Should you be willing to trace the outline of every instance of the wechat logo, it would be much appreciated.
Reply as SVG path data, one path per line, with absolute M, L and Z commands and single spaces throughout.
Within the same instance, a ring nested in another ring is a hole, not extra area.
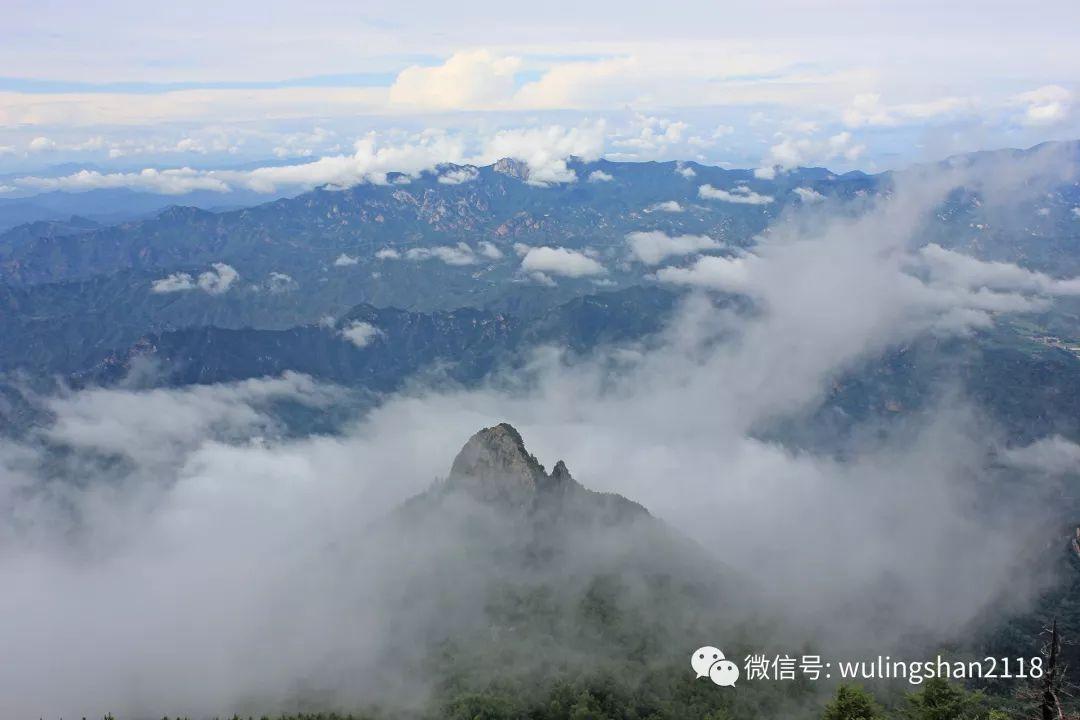
M 698 679 L 708 677 L 718 686 L 734 686 L 739 677 L 739 670 L 737 664 L 725 659 L 724 655 L 718 648 L 711 646 L 704 646 L 695 651 L 691 657 L 691 665 Z

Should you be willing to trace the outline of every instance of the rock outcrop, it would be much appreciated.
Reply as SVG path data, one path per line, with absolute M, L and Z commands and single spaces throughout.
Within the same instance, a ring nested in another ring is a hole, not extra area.
M 481 430 L 471 437 L 456 457 L 444 486 L 445 491 L 451 493 L 462 492 L 485 504 L 524 512 L 552 523 L 562 522 L 614 524 L 650 515 L 642 506 L 617 494 L 595 492 L 584 487 L 573 478 L 564 462 L 559 460 L 549 474 L 535 456 L 527 451 L 520 433 L 507 422 Z
M 526 182 L 529 178 L 530 172 L 528 164 L 523 161 L 512 158 L 506 157 L 500 159 L 495 163 L 493 168 L 495 172 L 504 174 Z

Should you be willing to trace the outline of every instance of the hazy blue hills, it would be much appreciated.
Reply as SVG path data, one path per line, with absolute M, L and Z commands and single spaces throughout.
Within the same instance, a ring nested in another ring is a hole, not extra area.
M 342 253 L 357 259 L 361 269 L 371 270 L 376 251 L 490 241 L 510 257 L 514 243 L 603 248 L 621 244 L 629 231 L 655 229 L 677 234 L 707 234 L 743 245 L 787 204 L 801 202 L 792 190 L 807 182 L 820 183 L 822 194 L 847 196 L 873 187 L 875 181 L 862 175 L 837 177 L 820 170 L 797 171 L 772 181 L 755 179 L 752 173 L 689 164 L 693 179 L 678 173 L 676 163 L 601 163 L 577 164 L 583 179 L 596 170 L 610 176 L 611 180 L 538 187 L 493 166 L 475 169 L 476 179 L 456 185 L 438 181 L 455 167 L 447 167 L 400 185 L 392 174 L 387 185 L 362 184 L 345 190 L 321 189 L 292 198 L 228 212 L 212 213 L 191 208 L 169 208 L 152 218 L 102 229 L 88 235 L 29 239 L 6 234 L 0 238 L 3 249 L 0 278 L 9 283 L 26 284 L 63 281 L 127 269 L 166 270 L 213 262 L 227 262 L 247 277 L 287 271 L 297 280 L 320 278 Z M 741 186 L 777 199 L 767 204 L 728 203 L 700 198 L 698 188 L 705 183 L 726 191 Z M 681 212 L 669 212 L 653 207 L 664 202 L 678 202 Z

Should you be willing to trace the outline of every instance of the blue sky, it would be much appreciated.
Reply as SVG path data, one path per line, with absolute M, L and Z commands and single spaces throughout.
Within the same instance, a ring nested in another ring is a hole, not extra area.
M 205 172 L 259 163 L 308 165 L 286 176 L 298 188 L 323 181 L 377 178 L 389 162 L 413 172 L 435 161 L 484 162 L 502 148 L 542 165 L 563 152 L 628 160 L 683 159 L 777 170 L 799 164 L 878 170 L 966 151 L 1080 137 L 1077 71 L 1080 66 L 1080 13 L 1075 2 L 1007 3 L 853 2 L 776 1 L 746 5 L 711 2 L 625 3 L 385 2 L 191 2 L 180 5 L 112 0 L 96 3 L 7 0 L 0 44 L 0 194 L 15 195 L 62 187 L 45 182 L 57 165 L 74 163 L 89 170 L 60 189 L 122 186 L 176 193 L 191 184 L 160 175 L 167 168 L 189 168 L 204 189 L 241 184 L 279 189 L 281 173 L 272 181 L 206 179 Z

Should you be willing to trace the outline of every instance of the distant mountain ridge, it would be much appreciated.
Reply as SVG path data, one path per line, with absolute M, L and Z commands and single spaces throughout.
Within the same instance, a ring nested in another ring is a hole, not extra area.
M 805 182 L 823 182 L 825 194 L 852 195 L 875 184 L 869 177 L 860 175 L 835 176 L 826 171 L 797 170 L 770 181 L 755 178 L 752 172 L 687 163 L 622 163 L 605 161 L 570 164 L 580 177 L 579 182 L 542 187 L 528 184 L 524 171 L 507 172 L 510 162 L 475 169 L 474 180 L 455 184 L 439 183 L 440 176 L 458 166 L 448 166 L 398 185 L 393 175 L 388 185 L 360 184 L 344 190 L 320 189 L 292 198 L 222 213 L 164 210 L 152 218 L 102 229 L 86 237 L 59 237 L 19 243 L 0 235 L 0 282 L 26 284 L 63 281 L 127 269 L 164 270 L 217 261 L 228 262 L 247 274 L 286 269 L 306 275 L 345 252 L 369 261 L 383 247 L 403 249 L 486 239 L 508 249 L 513 242 L 580 247 L 587 243 L 605 245 L 640 227 L 644 218 L 654 227 L 680 233 L 722 234 L 737 241 L 760 230 L 786 204 L 800 201 L 790 190 Z M 756 192 L 775 193 L 777 202 L 765 206 L 711 201 L 700 198 L 697 189 L 705 183 L 727 190 L 744 184 Z M 652 205 L 673 200 L 689 207 L 686 213 L 647 212 Z M 601 171 L 612 180 L 590 183 L 586 179 L 593 171 Z M 680 167 L 695 172 L 692 180 L 676 172 Z

